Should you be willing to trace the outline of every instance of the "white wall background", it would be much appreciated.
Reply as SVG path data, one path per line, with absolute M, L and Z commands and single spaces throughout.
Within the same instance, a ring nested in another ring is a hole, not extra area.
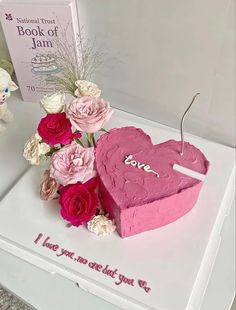
M 110 100 L 112 105 L 119 108 L 171 126 L 178 127 L 181 116 L 195 92 L 200 91 L 201 95 L 196 104 L 192 109 L 186 123 L 186 130 L 193 133 L 235 147 L 235 0 L 229 0 L 128 0 L 78 0 L 80 22 L 90 38 L 96 37 L 98 43 L 106 54 L 105 62 L 96 76 L 96 82 L 103 88 L 103 96 Z M 0 29 L 1 50 L 0 57 L 4 53 L 6 58 L 5 47 L 1 38 L 2 34 Z
M 4 36 L 1 24 L 0 22 L 0 58 L 2 58 L 10 60 L 10 58 L 7 47 Z

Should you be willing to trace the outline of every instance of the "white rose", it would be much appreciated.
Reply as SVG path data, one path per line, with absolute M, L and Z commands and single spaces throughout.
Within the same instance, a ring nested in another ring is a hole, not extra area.
M 40 135 L 36 132 L 34 136 L 35 139 L 41 141 L 42 141 L 42 139 Z
M 46 95 L 42 98 L 41 103 L 41 105 L 47 113 L 53 114 L 54 113 L 59 113 L 63 111 L 65 103 L 65 94 L 60 92 L 58 92 L 48 95 Z
M 75 82 L 75 84 L 78 88 L 74 91 L 75 96 L 80 97 L 92 97 L 96 98 L 100 97 L 101 93 L 101 91 L 96 84 L 93 83 L 85 80 L 79 80 Z
M 102 215 L 96 215 L 98 216 L 94 216 L 92 220 L 90 220 L 87 224 L 88 230 L 89 230 L 99 236 L 106 236 L 110 235 L 115 231 L 116 227 L 113 222 L 113 221 L 108 219 L 106 216 Z
M 23 154 L 24 158 L 29 161 L 31 165 L 39 165 L 40 163 L 41 157 L 46 154 L 50 150 L 50 146 L 45 143 L 41 142 L 41 139 L 39 135 L 37 134 L 36 134 L 30 138 L 25 144 Z

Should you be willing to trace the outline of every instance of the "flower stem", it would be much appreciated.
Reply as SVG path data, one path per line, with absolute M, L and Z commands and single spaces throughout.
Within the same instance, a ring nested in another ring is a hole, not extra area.
M 96 147 L 96 141 L 95 143 L 94 133 L 86 133 L 88 144 L 89 147 L 93 147 L 92 146 Z
M 94 133 L 92 139 L 94 147 L 96 147 L 96 141 L 95 143 Z
M 88 143 L 88 147 L 91 147 L 92 145 L 92 135 L 94 134 L 90 133 L 86 133 Z

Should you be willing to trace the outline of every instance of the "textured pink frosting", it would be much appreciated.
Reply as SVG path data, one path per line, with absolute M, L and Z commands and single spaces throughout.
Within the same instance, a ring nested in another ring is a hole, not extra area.
M 105 207 L 111 215 L 115 219 L 120 235 L 124 237 L 144 231 L 165 225 L 181 217 L 193 207 L 197 199 L 202 183 L 200 181 L 172 169 L 172 167 L 175 163 L 203 174 L 207 173 L 209 163 L 201 151 L 189 143 L 185 143 L 185 148 L 184 155 L 180 157 L 180 142 L 172 140 L 157 145 L 153 145 L 149 136 L 140 129 L 133 127 L 125 127 L 111 130 L 109 133 L 103 135 L 98 141 L 96 149 L 96 162 L 97 170 L 100 180 L 100 185 L 103 203 Z M 136 167 L 124 164 L 125 158 L 132 153 L 134 159 L 143 164 L 147 164 L 161 176 L 158 179 L 154 173 L 150 173 Z

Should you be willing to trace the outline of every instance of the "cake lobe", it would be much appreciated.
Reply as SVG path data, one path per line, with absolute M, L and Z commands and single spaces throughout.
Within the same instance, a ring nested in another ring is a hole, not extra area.
M 96 163 L 98 174 L 102 183 L 109 192 L 113 199 L 119 206 L 122 209 L 133 207 L 145 203 L 149 203 L 175 194 L 199 183 L 200 181 L 174 170 L 172 165 L 177 164 L 203 174 L 207 173 L 209 163 L 201 151 L 197 148 L 189 143 L 185 142 L 185 152 L 183 156 L 180 156 L 181 141 L 170 140 L 157 145 L 152 144 L 150 136 L 143 132 L 141 129 L 133 127 L 115 128 L 100 137 L 97 143 L 96 152 Z

